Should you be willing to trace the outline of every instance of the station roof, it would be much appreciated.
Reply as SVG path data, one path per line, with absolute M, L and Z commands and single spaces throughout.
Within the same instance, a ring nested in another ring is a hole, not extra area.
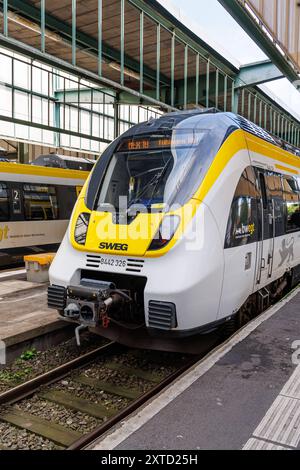
M 265 1 L 257 0 L 218 0 L 239 23 L 252 38 L 267 55 L 279 68 L 290 81 L 294 81 L 299 79 L 300 67 L 300 31 L 299 27 L 300 19 L 300 4 L 298 0 L 281 1 L 275 0 L 269 0 Z
M 162 0 L 75 0 L 12 0 L 0 3 L 0 45 L 26 55 L 32 62 L 36 59 L 39 63 L 33 65 L 48 64 L 54 69 L 78 76 L 78 98 L 74 103 L 80 103 L 79 95 L 84 87 L 94 87 L 90 93 L 92 103 L 94 90 L 112 92 L 113 100 L 119 104 L 139 104 L 158 107 L 171 111 L 181 108 L 203 107 L 208 108 L 212 106 L 225 111 L 237 112 L 270 130 L 277 129 L 277 133 L 284 134 L 287 140 L 300 141 L 300 128 L 298 122 L 260 89 L 259 85 L 272 79 L 290 75 L 291 67 L 279 52 L 280 60 L 263 63 L 240 68 L 200 36 L 198 31 L 182 18 Z M 74 91 L 64 83 L 63 92 L 55 96 L 56 103 L 63 106 L 73 100 Z M 239 0 L 218 0 L 222 3 L 241 5 Z M 15 114 L 10 117 L 4 115 L 1 119 L 15 121 Z M 23 124 L 30 126 L 30 122 L 21 120 Z M 30 93 L 34 91 L 32 83 Z M 49 82 L 48 90 L 51 95 Z
M 124 51 L 124 85 L 134 90 L 139 90 L 140 58 L 140 7 L 145 13 L 143 20 L 143 60 L 144 90 L 154 89 L 157 73 L 157 20 L 163 25 L 160 31 L 160 78 L 161 86 L 169 87 L 171 79 L 171 59 L 172 33 L 176 31 L 174 81 L 183 79 L 184 71 L 184 44 L 180 41 L 181 37 L 190 45 L 187 70 L 187 77 L 194 77 L 196 69 L 196 54 L 199 52 L 203 58 L 210 58 L 213 64 L 229 75 L 236 75 L 238 68 L 203 40 L 164 7 L 158 0 L 128 0 L 124 2 L 117 0 L 102 0 L 102 76 L 116 83 L 120 82 L 120 58 L 122 47 Z M 72 62 L 72 18 L 76 20 L 76 66 L 94 73 L 98 72 L 99 65 L 98 60 L 98 0 L 76 0 L 76 13 L 72 10 L 70 0 L 53 0 L 46 2 L 45 27 L 45 53 L 68 62 Z M 41 21 L 40 0 L 13 0 L 9 2 L 8 25 L 9 37 L 40 50 L 41 42 Z M 124 3 L 124 41 L 122 45 L 120 30 L 122 26 L 121 7 Z M 206 73 L 206 62 L 200 60 L 200 75 Z M 0 31 L 3 27 L 3 15 L 0 15 Z

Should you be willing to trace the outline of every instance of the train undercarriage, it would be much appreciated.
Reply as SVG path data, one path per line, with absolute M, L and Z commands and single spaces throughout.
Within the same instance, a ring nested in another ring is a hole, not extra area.
M 209 345 L 211 346 L 229 336 L 277 302 L 300 281 L 300 268 L 296 267 L 274 282 L 252 294 L 234 315 L 192 331 L 185 332 L 149 328 L 145 325 L 143 293 L 146 282 L 146 278 L 122 276 L 115 276 L 110 273 L 101 273 L 101 280 L 97 279 L 98 273 L 91 276 L 91 272 L 82 271 L 80 285 L 64 287 L 50 285 L 48 293 L 48 304 L 58 309 L 60 314 L 63 319 L 78 325 L 75 330 L 78 344 L 80 344 L 80 331 L 87 329 L 94 333 L 131 347 L 199 354 Z

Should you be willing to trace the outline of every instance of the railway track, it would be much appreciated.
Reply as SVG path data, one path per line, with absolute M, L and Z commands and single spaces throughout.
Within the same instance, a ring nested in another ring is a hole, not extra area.
M 199 359 L 198 357 L 182 356 L 170 354 L 163 358 L 162 355 L 157 355 L 156 359 L 145 359 L 146 352 L 127 349 L 113 342 L 111 342 L 18 386 L 0 394 L 0 449 L 5 447 L 5 443 L 1 443 L 1 425 L 12 427 L 23 436 L 23 448 L 30 448 L 26 443 L 26 436 L 37 435 L 47 443 L 53 443 L 51 448 L 68 449 L 72 450 L 82 449 L 161 391 Z M 78 420 L 75 416 L 80 416 L 81 422 L 92 420 L 92 424 L 86 432 L 80 432 L 80 426 L 74 429 L 74 418 Z M 63 424 L 57 420 L 57 409 L 70 413 L 71 419 L 64 419 Z M 43 407 L 49 410 L 48 417 L 44 415 Z M 91 399 L 89 395 L 97 393 L 97 398 Z
M 3 442 L 1 425 L 5 424 L 29 436 L 38 436 L 46 442 L 45 447 L 72 450 L 83 449 L 160 392 L 200 359 L 222 342 L 220 338 L 204 345 L 202 353 L 196 356 L 183 356 L 177 353 L 159 353 L 151 350 L 145 355 L 146 351 L 129 349 L 114 342 L 107 343 L 26 382 L 0 394 L 0 450 L 8 448 Z M 57 408 L 68 410 L 72 418 L 57 419 Z M 90 425 L 82 430 L 80 424 L 85 422 L 86 418 L 94 420 Z M 39 402 L 48 409 L 48 413 L 40 413 L 40 408 L 35 405 Z M 25 435 L 22 446 L 13 448 L 28 448 Z M 71 425 L 77 420 L 76 429 Z M 78 421 L 77 414 L 82 420 Z

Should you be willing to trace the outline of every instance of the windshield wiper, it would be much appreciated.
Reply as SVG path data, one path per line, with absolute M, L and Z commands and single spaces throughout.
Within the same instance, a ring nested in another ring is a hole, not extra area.
M 162 178 L 165 174 L 169 164 L 172 158 L 169 158 L 168 162 L 166 163 L 161 172 L 153 177 L 150 181 L 136 197 L 130 203 L 131 207 L 134 204 L 138 203 L 141 199 L 141 198 L 150 187 L 154 185 L 154 186 L 150 200 L 153 196 L 156 188 Z

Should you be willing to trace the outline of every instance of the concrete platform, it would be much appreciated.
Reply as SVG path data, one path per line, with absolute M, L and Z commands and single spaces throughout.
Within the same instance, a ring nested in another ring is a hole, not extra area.
M 300 352 L 300 287 L 285 299 L 249 324 L 242 330 L 200 362 L 158 397 L 90 447 L 94 449 L 120 450 L 139 449 L 161 450 L 235 449 L 300 449 L 300 366 L 292 358 L 300 363 L 300 355 L 292 348 L 296 346 Z
M 4 341 L 7 348 L 16 352 L 19 345 L 34 341 L 37 338 L 62 330 L 68 329 L 68 325 L 63 321 L 59 320 L 56 311 L 47 308 L 47 285 L 27 282 L 24 270 L 19 270 L 15 271 L 10 271 L 0 273 L 0 340 Z

